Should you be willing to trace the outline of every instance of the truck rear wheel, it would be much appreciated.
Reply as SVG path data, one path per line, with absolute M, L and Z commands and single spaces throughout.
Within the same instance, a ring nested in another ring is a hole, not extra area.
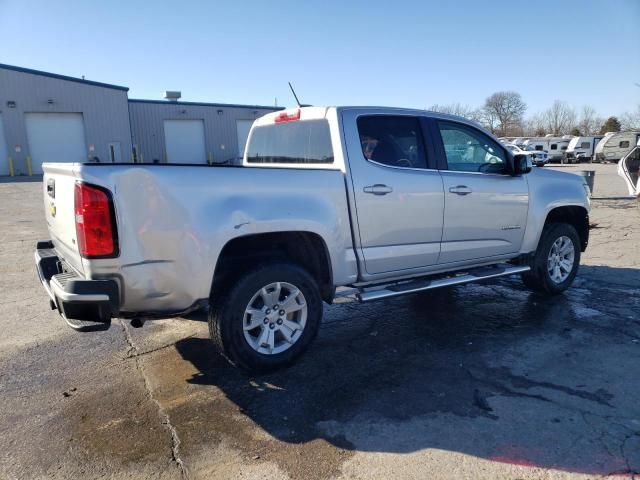
M 291 263 L 274 263 L 251 270 L 240 276 L 230 288 L 214 293 L 210 300 L 209 323 L 210 335 L 217 348 L 233 363 L 247 370 L 260 372 L 273 370 L 291 363 L 307 348 L 317 334 L 322 314 L 322 302 L 317 284 L 311 275 L 303 269 Z
M 544 227 L 538 246 L 531 264 L 531 270 L 521 275 L 525 285 L 532 290 L 549 294 L 558 294 L 569 288 L 576 276 L 580 260 L 580 241 L 576 230 L 572 225 L 565 223 L 551 223 Z

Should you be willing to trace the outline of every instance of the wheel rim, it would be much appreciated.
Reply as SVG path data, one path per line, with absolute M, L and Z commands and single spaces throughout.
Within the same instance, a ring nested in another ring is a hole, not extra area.
M 564 282 L 569 276 L 574 267 L 575 257 L 575 248 L 571 239 L 566 236 L 561 236 L 555 240 L 550 249 L 547 262 L 548 273 L 552 281 L 557 284 Z
M 306 324 L 308 309 L 304 295 L 296 286 L 285 282 L 274 282 L 263 287 L 254 294 L 246 307 L 243 320 L 243 329 L 245 339 L 251 348 L 260 354 L 273 355 L 281 353 L 289 349 L 300 339 Z

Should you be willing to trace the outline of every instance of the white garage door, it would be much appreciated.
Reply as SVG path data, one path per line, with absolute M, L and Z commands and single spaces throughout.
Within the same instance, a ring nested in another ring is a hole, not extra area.
M 32 159 L 33 173 L 42 173 L 42 162 L 86 162 L 88 157 L 85 140 L 83 117 L 81 113 L 25 113 L 25 122 L 29 146 L 29 153 Z
M 198 164 L 207 163 L 207 158 L 205 148 L 204 123 L 202 120 L 164 120 L 165 145 L 167 158 L 167 163 L 189 163 Z
M 253 120 L 236 120 L 237 128 L 238 150 L 238 156 L 241 157 L 243 156 L 250 129 L 253 123 Z
M 6 142 L 4 132 L 3 116 L 0 113 L 0 175 L 9 175 L 8 154 L 8 148 Z

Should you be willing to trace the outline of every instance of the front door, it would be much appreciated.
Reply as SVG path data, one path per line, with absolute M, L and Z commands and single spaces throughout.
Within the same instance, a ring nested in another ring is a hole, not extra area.
M 618 169 L 619 175 L 623 177 L 627 183 L 629 194 L 635 196 L 640 195 L 640 185 L 639 181 L 640 169 L 640 147 L 636 147 L 626 156 L 619 162 Z
M 507 156 L 505 149 L 483 132 L 466 124 L 436 120 L 437 128 L 441 142 L 438 146 L 439 156 L 444 157 L 441 163 L 446 169 L 441 171 L 444 187 L 445 205 L 443 235 L 440 259 L 440 264 L 473 261 L 484 258 L 516 254 L 520 249 L 527 221 L 528 203 L 528 185 L 526 176 L 512 176 L 508 173 Z
M 348 110 L 342 113 L 355 206 L 355 214 L 359 236 L 359 251 L 364 262 L 363 278 L 371 278 L 392 272 L 410 273 L 438 263 L 442 230 L 443 199 L 442 180 L 437 170 L 427 168 L 427 154 L 419 118 L 411 115 L 361 115 Z

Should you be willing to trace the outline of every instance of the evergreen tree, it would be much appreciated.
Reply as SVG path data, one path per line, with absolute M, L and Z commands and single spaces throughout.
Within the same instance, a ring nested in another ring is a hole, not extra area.
M 600 130 L 600 134 L 604 134 L 608 132 L 621 132 L 621 124 L 617 117 L 613 116 L 608 118 L 602 126 Z

